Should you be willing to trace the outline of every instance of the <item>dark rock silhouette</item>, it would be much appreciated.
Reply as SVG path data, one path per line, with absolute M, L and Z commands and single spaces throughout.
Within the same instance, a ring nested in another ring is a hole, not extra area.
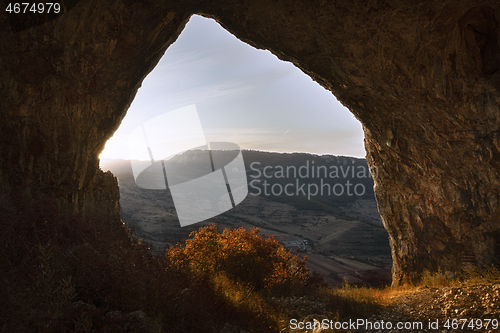
M 2 114 L 0 125 L 0 186 L 4 195 L 26 203 L 40 196 L 55 197 L 61 205 L 82 212 L 100 207 L 114 217 L 118 217 L 118 190 L 113 176 L 98 170 L 98 155 L 122 119 L 143 79 L 154 67 L 169 45 L 173 43 L 192 14 L 201 14 L 213 18 L 243 41 L 256 47 L 268 49 L 282 59 L 290 61 L 335 95 L 363 123 L 368 162 L 379 170 L 375 178 L 375 190 L 380 212 L 389 235 L 394 259 L 393 278 L 395 284 L 416 279 L 424 268 L 454 272 L 461 268 L 463 254 L 473 254 L 478 266 L 498 263 L 499 254 L 500 122 L 500 59 L 499 36 L 500 4 L 496 1 L 365 1 L 361 2 L 341 1 L 188 0 L 184 1 L 153 0 L 145 2 L 118 0 L 106 3 L 80 0 L 68 2 L 61 16 L 47 16 L 44 22 L 26 16 L 14 18 L 2 9 L 0 16 L 0 87 L 0 106 Z

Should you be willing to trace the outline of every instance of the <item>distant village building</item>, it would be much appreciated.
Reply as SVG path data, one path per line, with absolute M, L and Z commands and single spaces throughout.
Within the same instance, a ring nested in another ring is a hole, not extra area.
M 299 250 L 301 250 L 305 251 L 306 249 L 306 245 L 308 245 L 308 241 L 306 240 L 295 239 L 291 240 L 289 239 L 285 240 L 285 239 L 280 240 L 278 239 L 282 245 L 286 248 L 292 248 L 296 247 Z

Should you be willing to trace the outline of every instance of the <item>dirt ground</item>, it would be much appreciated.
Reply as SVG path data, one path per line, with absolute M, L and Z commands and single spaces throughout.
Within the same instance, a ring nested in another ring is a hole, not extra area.
M 337 324 L 340 328 L 344 324 L 345 329 L 333 330 L 326 326 L 314 330 L 300 329 L 290 329 L 282 332 L 293 333 L 302 333 L 309 332 L 318 333 L 341 332 L 389 332 L 393 333 L 450 332 L 498 332 L 500 328 L 500 281 L 495 283 L 475 285 L 465 285 L 457 287 L 446 287 L 434 288 L 422 287 L 413 291 L 402 291 L 389 297 L 390 304 L 378 313 L 372 314 L 364 318 L 355 318 L 345 319 Z M 332 325 L 328 316 L 320 314 L 311 314 L 301 318 L 302 323 L 326 322 Z

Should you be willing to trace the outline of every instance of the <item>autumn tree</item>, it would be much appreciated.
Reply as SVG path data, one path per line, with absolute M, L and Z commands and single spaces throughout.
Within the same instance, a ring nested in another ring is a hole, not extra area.
M 243 227 L 232 230 L 226 228 L 221 234 L 215 225 L 211 224 L 191 233 L 184 246 L 179 245 L 167 250 L 167 258 L 175 265 L 181 268 L 186 269 L 201 277 L 209 277 L 221 273 L 225 274 L 230 279 L 253 286 L 255 290 L 282 291 L 288 291 L 302 288 L 312 283 L 308 274 L 309 269 L 305 267 L 305 259 L 298 260 L 298 256 L 293 256 L 272 236 L 263 238 L 257 228 L 251 228 L 249 232 Z

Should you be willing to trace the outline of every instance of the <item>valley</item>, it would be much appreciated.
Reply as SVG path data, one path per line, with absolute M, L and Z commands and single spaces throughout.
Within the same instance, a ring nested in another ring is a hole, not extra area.
M 360 197 L 317 196 L 308 198 L 304 196 L 272 196 L 262 193 L 258 195 L 249 188 L 249 193 L 245 199 L 234 208 L 205 221 L 184 227 L 180 227 L 172 197 L 168 190 L 154 190 L 141 188 L 135 184 L 133 175 L 127 167 L 126 161 L 107 163 L 119 180 L 121 212 L 125 223 L 140 237 L 153 246 L 156 251 L 162 251 L 165 245 L 172 246 L 187 239 L 191 232 L 212 222 L 220 229 L 241 227 L 250 228 L 257 227 L 263 236 L 274 236 L 293 252 L 301 256 L 307 256 L 306 264 L 313 272 L 322 273 L 329 285 L 340 285 L 345 277 L 350 283 L 364 285 L 379 285 L 390 282 L 390 273 L 392 262 L 387 233 L 383 227 L 372 191 L 371 178 L 362 179 L 364 186 L 371 191 Z M 297 169 L 319 157 L 307 154 L 284 154 L 247 151 L 244 155 L 248 180 L 266 180 L 272 183 L 291 181 L 291 179 L 277 179 L 261 173 L 260 178 L 256 178 L 255 163 L 251 169 L 250 164 L 260 160 L 261 170 L 268 165 L 296 165 Z M 349 158 L 328 157 L 322 156 L 316 165 L 346 164 Z M 332 179 L 306 179 L 310 184 Z M 358 159 L 356 163 L 360 166 L 363 161 Z

